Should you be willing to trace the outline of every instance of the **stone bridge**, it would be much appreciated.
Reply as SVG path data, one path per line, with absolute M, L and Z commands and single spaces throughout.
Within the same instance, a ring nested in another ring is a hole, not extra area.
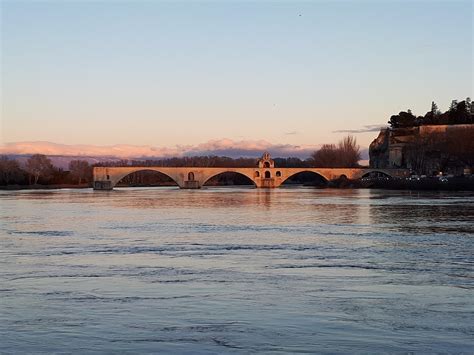
M 95 167 L 93 171 L 93 188 L 97 190 L 111 190 L 122 179 L 126 176 L 135 172 L 142 171 L 155 171 L 168 176 L 181 188 L 186 189 L 199 189 L 210 179 L 215 176 L 224 173 L 230 172 L 243 175 L 250 179 L 254 183 L 257 188 L 274 188 L 278 187 L 288 179 L 297 174 L 304 172 L 310 172 L 318 175 L 328 182 L 343 177 L 350 179 L 358 179 L 363 177 L 372 173 L 378 173 L 386 175 L 390 177 L 404 177 L 409 175 L 408 169 L 382 169 L 360 168 L 276 168 L 273 161 L 268 153 L 265 153 L 258 163 L 258 167 L 252 168 L 186 167 L 141 167 L 137 166 L 129 167 Z

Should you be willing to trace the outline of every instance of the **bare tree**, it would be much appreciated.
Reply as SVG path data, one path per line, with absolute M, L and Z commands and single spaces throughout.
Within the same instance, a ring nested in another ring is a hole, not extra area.
M 360 152 L 360 147 L 357 143 L 355 137 L 349 135 L 340 141 L 337 146 L 333 144 L 325 144 L 317 151 L 312 154 L 313 165 L 317 167 L 357 167 L 361 157 Z
M 15 160 L 10 159 L 6 156 L 0 156 L 0 184 L 5 185 L 12 183 L 20 183 L 24 177 L 24 173 L 21 169 L 18 162 Z
M 84 160 L 72 160 L 69 164 L 69 170 L 71 174 L 74 178 L 78 180 L 78 184 L 82 184 L 80 183 L 84 180 L 88 181 L 89 180 L 90 180 L 92 169 L 88 162 Z
M 332 144 L 324 144 L 319 150 L 314 152 L 312 156 L 314 166 L 321 167 L 336 167 L 338 163 L 338 154 L 336 145 Z
M 27 160 L 25 168 L 30 175 L 30 184 L 31 182 L 31 177 L 35 178 L 34 179 L 34 184 L 37 184 L 40 177 L 46 178 L 50 176 L 54 169 L 51 163 L 51 160 L 44 155 L 40 154 L 33 155 Z
M 338 143 L 339 159 L 342 167 L 358 167 L 358 162 L 361 158 L 360 147 L 357 143 L 356 138 L 353 136 L 349 135 L 345 137 Z

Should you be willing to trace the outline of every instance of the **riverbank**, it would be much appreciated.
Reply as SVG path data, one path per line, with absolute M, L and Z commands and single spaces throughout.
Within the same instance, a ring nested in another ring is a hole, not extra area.
M 61 189 L 79 189 L 92 188 L 92 184 L 53 184 L 47 185 L 37 184 L 35 185 L 6 185 L 0 186 L 0 190 L 40 190 Z
M 296 183 L 281 186 L 303 186 L 319 188 L 361 189 L 368 189 L 373 188 L 377 189 L 398 190 L 409 190 L 470 191 L 474 191 L 474 175 L 467 177 L 462 177 L 440 178 L 436 177 L 416 178 L 411 177 L 402 179 L 396 178 L 364 178 L 359 180 L 341 179 L 330 181 L 325 185 L 318 182 L 317 184 L 309 183 Z M 40 190 L 63 189 L 81 189 L 92 188 L 92 184 L 60 184 L 42 185 L 38 184 L 36 185 L 12 185 L 0 186 L 0 190 Z M 162 187 L 177 186 L 174 184 L 164 183 L 162 184 L 145 184 L 121 185 L 116 187 Z M 220 184 L 208 185 L 213 187 L 220 186 L 242 186 L 242 184 L 224 184 Z
M 399 179 L 378 178 L 372 179 L 363 179 L 357 182 L 361 187 L 396 190 L 433 190 L 456 191 L 474 191 L 474 176 L 468 176 L 464 177 L 452 177 L 448 178 L 444 177 L 423 177 L 425 178 L 414 177 Z

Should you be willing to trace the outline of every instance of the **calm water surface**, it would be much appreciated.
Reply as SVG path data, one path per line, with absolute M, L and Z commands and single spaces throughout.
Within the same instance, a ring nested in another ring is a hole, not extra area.
M 0 192 L 0 353 L 101 352 L 179 352 L 183 353 L 314 352 L 472 352 L 474 331 L 473 283 L 474 193 L 404 192 L 295 188 L 264 190 L 237 188 L 210 188 L 198 191 L 164 188 L 130 189 L 105 192 L 77 190 Z

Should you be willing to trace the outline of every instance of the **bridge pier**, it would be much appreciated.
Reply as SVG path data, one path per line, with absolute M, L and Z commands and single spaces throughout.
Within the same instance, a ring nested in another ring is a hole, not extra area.
M 201 182 L 197 180 L 187 180 L 189 181 L 184 181 L 184 183 L 182 186 L 178 186 L 182 189 L 200 189 L 202 186 Z
M 93 184 L 93 189 L 96 190 L 112 190 L 113 188 L 112 182 L 110 181 L 94 181 Z
M 282 183 L 278 184 L 275 179 L 275 178 L 262 178 L 258 179 L 255 179 L 255 183 L 257 188 L 275 188 L 277 187 Z

